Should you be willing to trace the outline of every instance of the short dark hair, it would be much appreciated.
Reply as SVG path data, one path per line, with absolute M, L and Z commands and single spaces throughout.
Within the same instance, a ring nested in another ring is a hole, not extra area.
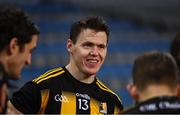
M 172 41 L 170 47 L 170 52 L 175 59 L 179 67 L 180 67 L 180 32 L 179 35 L 178 33 Z
M 171 53 L 162 53 L 158 51 L 154 51 L 146 53 L 144 55 L 140 56 L 137 58 L 135 60 L 133 68 L 133 81 L 139 90 L 145 90 L 149 85 L 154 84 L 164 84 L 170 87 L 171 88 L 173 88 L 177 85 L 179 77 L 178 76 L 178 68 L 176 63 L 174 59 L 170 54 Z
M 108 44 L 109 30 L 109 29 L 106 23 L 102 17 L 87 17 L 85 18 L 80 20 L 72 24 L 70 31 L 70 39 L 74 42 L 72 43 L 76 43 L 77 39 L 78 36 L 83 29 L 92 29 L 98 32 L 100 31 L 104 31 L 107 35 L 107 42 Z
M 31 42 L 32 38 L 32 35 L 38 35 L 40 33 L 37 27 L 29 18 L 22 10 L 17 8 L 11 7 L 4 7 L 0 9 L 0 52 L 8 45 L 13 37 L 16 37 L 19 45 L 21 49 L 24 47 L 24 44 Z

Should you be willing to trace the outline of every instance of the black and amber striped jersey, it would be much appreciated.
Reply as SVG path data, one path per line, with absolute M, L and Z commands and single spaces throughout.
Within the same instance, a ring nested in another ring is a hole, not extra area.
M 25 84 L 20 90 L 13 94 L 11 101 L 11 102 L 15 107 L 17 109 L 21 112 L 23 113 L 27 113 L 54 114 L 116 114 L 120 112 L 123 108 L 122 104 L 119 97 L 96 78 L 93 83 L 89 84 L 86 84 L 79 81 L 74 78 L 68 71 L 65 67 L 61 67 L 63 68 L 59 68 L 53 69 L 49 71 L 38 77 L 32 81 Z

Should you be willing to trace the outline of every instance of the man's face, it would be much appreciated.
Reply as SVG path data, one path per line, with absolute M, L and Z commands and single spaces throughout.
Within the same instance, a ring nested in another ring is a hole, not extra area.
M 12 54 L 10 58 L 9 59 L 7 66 L 9 75 L 13 78 L 10 79 L 15 79 L 15 80 L 20 78 L 20 75 L 22 70 L 25 65 L 27 65 L 31 64 L 31 57 L 33 49 L 36 47 L 37 43 L 38 36 L 37 35 L 33 35 L 32 38 L 31 42 L 28 43 L 24 45 L 24 50 L 23 48 L 21 52 L 19 45 L 16 45 L 16 49 L 15 47 L 14 50 L 13 49 Z
M 107 51 L 107 37 L 106 33 L 102 31 L 98 32 L 95 31 L 91 29 L 86 29 L 82 31 L 81 31 L 80 35 L 79 35 L 75 44 L 72 43 L 72 41 L 69 42 L 70 46 L 68 51 L 69 51 L 71 56 L 70 63 L 73 63 L 74 68 L 78 70 L 80 72 L 86 75 L 95 75 L 98 71 L 103 63 L 105 59 Z

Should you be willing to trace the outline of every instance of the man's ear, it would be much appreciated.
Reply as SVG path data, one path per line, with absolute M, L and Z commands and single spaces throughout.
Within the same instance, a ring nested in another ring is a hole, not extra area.
M 68 39 L 67 42 L 66 46 L 68 51 L 71 52 L 72 52 L 72 49 L 73 43 L 71 39 Z
M 136 86 L 132 84 L 128 84 L 127 87 L 127 89 L 130 94 L 134 99 L 134 100 L 138 101 L 139 99 L 139 95 L 137 89 L 137 87 Z
M 18 47 L 18 43 L 17 38 L 12 38 L 10 42 L 9 46 L 8 50 L 9 48 L 9 53 L 11 54 L 17 51 Z

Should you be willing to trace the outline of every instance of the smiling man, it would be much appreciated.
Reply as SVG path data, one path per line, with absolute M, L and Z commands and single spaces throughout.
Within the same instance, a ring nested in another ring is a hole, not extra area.
M 34 80 L 29 82 L 17 92 L 13 96 L 11 102 L 17 110 L 23 113 L 38 113 L 45 114 L 49 113 L 54 114 L 116 114 L 120 112 L 123 108 L 122 104 L 118 96 L 114 93 L 101 82 L 97 79 L 96 74 L 101 67 L 106 57 L 109 32 L 108 28 L 103 19 L 99 17 L 89 17 L 76 22 L 71 26 L 70 37 L 67 41 L 67 49 L 70 55 L 70 59 L 68 64 L 66 66 L 57 68 L 50 70 Z

